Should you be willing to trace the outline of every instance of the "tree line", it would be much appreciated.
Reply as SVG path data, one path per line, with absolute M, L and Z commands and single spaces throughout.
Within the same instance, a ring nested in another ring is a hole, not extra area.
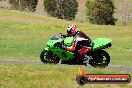
M 34 12 L 36 9 L 37 4 L 38 0 L 9 0 L 9 4 L 12 4 L 13 8 L 14 9 L 22 11 L 26 11 L 24 10 Z
M 87 9 L 86 13 L 87 15 L 87 19 L 88 19 L 90 23 L 102 25 L 115 25 L 115 22 L 118 20 L 113 16 L 114 10 L 115 8 L 113 3 L 112 0 L 87 0 L 86 5 Z M 75 0 L 43 0 L 44 10 L 50 15 L 54 17 L 56 17 L 60 19 L 72 20 L 76 18 L 75 17 L 78 11 L 78 2 Z M 22 11 L 27 10 L 33 12 L 37 9 L 36 8 L 38 0 L 9 0 L 9 3 L 12 4 L 14 9 L 20 10 Z

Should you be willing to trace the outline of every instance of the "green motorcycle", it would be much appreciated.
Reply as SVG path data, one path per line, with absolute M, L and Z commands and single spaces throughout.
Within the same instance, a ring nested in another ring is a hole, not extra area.
M 85 54 L 79 55 L 75 51 L 73 52 L 68 51 L 60 48 L 60 47 L 62 44 L 67 46 L 71 46 L 73 41 L 74 41 L 74 38 L 72 37 L 66 37 L 64 40 L 61 36 L 61 34 L 56 34 L 58 35 L 53 36 L 49 39 L 47 43 L 47 47 L 41 52 L 40 57 L 41 61 L 44 63 L 52 63 L 56 64 L 58 63 L 71 64 L 82 65 L 86 65 L 86 66 L 90 64 L 91 66 L 96 67 L 103 67 L 103 68 L 107 66 L 108 66 L 108 65 L 110 61 L 110 57 L 109 55 L 106 51 L 102 50 L 108 48 L 112 46 L 112 40 L 107 38 L 98 38 L 93 40 L 92 43 L 92 50 L 89 52 Z

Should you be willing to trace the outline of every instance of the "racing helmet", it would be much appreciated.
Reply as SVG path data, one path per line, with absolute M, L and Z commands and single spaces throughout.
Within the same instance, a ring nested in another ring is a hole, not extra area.
M 69 36 L 73 36 L 76 32 L 76 25 L 72 25 L 68 26 L 67 31 L 67 33 Z

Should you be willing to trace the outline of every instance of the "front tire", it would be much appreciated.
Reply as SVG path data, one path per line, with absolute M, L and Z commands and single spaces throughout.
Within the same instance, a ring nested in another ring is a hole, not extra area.
M 91 66 L 96 67 L 105 68 L 107 65 L 108 67 L 108 65 L 110 61 L 110 57 L 108 53 L 106 51 L 102 50 L 97 50 L 97 52 L 96 50 L 92 56 L 93 59 L 90 60 L 89 63 Z
M 43 63 L 52 63 L 56 64 L 60 62 L 58 61 L 61 60 L 57 57 L 59 56 L 57 56 L 50 51 L 44 50 L 43 50 L 40 55 L 40 58 Z

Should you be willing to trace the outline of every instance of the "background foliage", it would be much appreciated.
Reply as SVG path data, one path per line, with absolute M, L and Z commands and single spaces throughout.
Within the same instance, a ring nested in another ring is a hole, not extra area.
M 113 17 L 114 10 L 115 8 L 113 3 L 112 0 L 96 0 L 90 1 L 92 0 L 87 0 L 86 7 L 87 5 L 87 14 L 89 19 L 91 23 L 94 23 L 102 25 L 104 24 L 107 25 L 112 24 L 110 25 L 115 25 L 115 21 L 117 20 Z
M 25 10 L 34 12 L 35 11 L 38 0 L 9 0 L 9 3 L 13 5 L 13 8 L 18 10 L 25 11 Z
M 77 10 L 78 4 L 79 3 L 75 0 L 44 0 L 44 7 L 46 12 L 52 16 L 57 17 L 60 19 L 66 19 L 70 20 L 74 19 L 76 14 L 77 14 L 78 8 Z

